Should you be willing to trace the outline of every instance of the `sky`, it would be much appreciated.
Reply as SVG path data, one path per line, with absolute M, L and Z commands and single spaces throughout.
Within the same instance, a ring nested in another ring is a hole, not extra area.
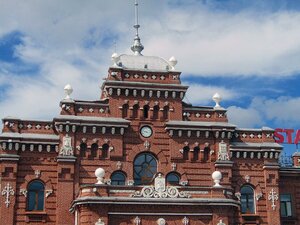
M 158 56 L 168 59 L 174 55 L 178 61 L 177 70 L 182 71 L 182 83 L 191 86 L 184 101 L 195 105 L 214 106 L 212 95 L 217 92 L 223 97 L 221 105 L 227 109 L 230 122 L 240 127 L 253 128 L 270 127 L 300 129 L 300 95 L 299 91 L 300 77 L 300 1 L 289 0 L 140 0 L 139 4 L 141 41 L 145 47 L 143 54 Z M 134 36 L 134 13 L 133 0 L 91 0 L 87 1 L 73 0 L 25 0 L 0 0 L 0 117 L 12 116 L 22 118 L 51 119 L 59 113 L 59 103 L 64 97 L 63 87 L 70 82 L 74 90 L 72 98 L 84 100 L 98 100 L 100 95 L 99 85 L 106 76 L 108 68 L 111 64 L 111 56 L 113 52 L 130 54 Z M 293 145 L 286 147 L 292 151 L 298 146 Z

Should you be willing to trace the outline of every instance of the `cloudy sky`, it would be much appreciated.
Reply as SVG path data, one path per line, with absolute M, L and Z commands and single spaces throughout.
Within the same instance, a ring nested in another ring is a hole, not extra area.
M 222 106 L 227 108 L 231 122 L 241 127 L 260 127 L 264 126 L 300 129 L 300 1 L 276 0 L 269 1 L 253 0 L 140 0 L 140 35 L 145 48 L 142 54 L 160 56 L 167 59 L 174 55 L 178 60 L 178 68 L 182 73 L 182 82 L 191 86 L 185 101 L 199 105 L 213 105 L 211 98 L 216 91 L 223 96 Z M 110 56 L 114 51 L 131 54 L 130 49 L 134 35 L 132 26 L 134 22 L 133 0 L 41 0 L 0 0 L 0 114 L 2 118 L 9 115 L 24 118 L 50 119 L 59 113 L 58 103 L 64 97 L 63 88 L 68 82 L 73 86 L 75 99 L 92 100 L 98 99 L 100 94 L 99 85 L 107 73 L 108 66 L 111 65 Z

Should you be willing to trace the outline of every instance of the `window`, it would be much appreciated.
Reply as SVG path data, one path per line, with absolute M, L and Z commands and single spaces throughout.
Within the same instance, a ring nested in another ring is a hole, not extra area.
M 125 185 L 125 183 L 126 177 L 124 173 L 120 171 L 118 171 L 114 172 L 111 176 L 111 185 Z
M 143 115 L 146 120 L 149 116 L 149 106 L 147 105 L 146 104 L 143 108 Z
M 188 146 L 185 146 L 183 149 L 183 158 L 184 160 L 188 160 L 189 158 L 189 150 L 190 150 Z
M 137 118 L 138 117 L 139 105 L 135 104 L 133 107 L 132 112 L 132 118 Z
M 44 209 L 44 189 L 45 191 L 44 184 L 40 181 L 36 180 L 31 182 L 30 182 L 28 186 L 28 190 L 27 205 L 27 210 L 30 211 L 43 211 Z
M 193 160 L 196 161 L 199 159 L 199 155 L 200 149 L 199 147 L 195 147 L 193 153 Z
M 154 176 L 157 172 L 157 161 L 155 157 L 152 154 L 148 153 L 143 153 L 139 155 L 138 155 L 134 161 L 134 184 L 137 185 L 149 184 L 152 180 Z
M 165 106 L 163 109 L 163 118 L 164 120 L 168 120 L 169 116 L 169 106 Z
M 109 145 L 107 144 L 103 144 L 102 147 L 102 153 L 101 157 L 103 158 L 107 158 L 108 156 Z
M 86 155 L 87 145 L 85 143 L 81 143 L 80 146 L 80 155 L 81 157 L 85 157 Z
M 284 194 L 280 196 L 280 204 L 281 216 L 284 217 L 291 217 L 292 215 L 292 210 L 291 195 L 289 194 Z
M 97 157 L 98 147 L 99 146 L 95 143 L 91 145 L 91 157 L 94 157 L 92 158 Z
M 180 179 L 180 178 L 179 174 L 178 174 L 174 172 L 170 172 L 166 177 L 166 180 L 169 184 L 174 185 L 179 185 Z
M 159 115 L 159 106 L 157 105 L 156 104 L 153 108 L 153 119 L 158 119 Z
M 128 104 L 124 104 L 122 108 L 122 118 L 124 118 L 128 117 L 128 111 L 129 107 Z
M 242 187 L 240 191 L 241 195 L 241 212 L 244 214 L 253 214 L 255 213 L 254 204 L 254 191 L 252 187 L 248 185 L 246 185 Z

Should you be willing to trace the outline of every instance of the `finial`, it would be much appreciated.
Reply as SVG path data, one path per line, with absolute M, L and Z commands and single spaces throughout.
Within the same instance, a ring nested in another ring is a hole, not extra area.
M 70 95 L 72 94 L 73 90 L 72 86 L 69 84 L 67 84 L 64 88 L 64 89 L 66 96 L 64 99 L 66 100 L 70 100 L 71 99 Z
M 175 67 L 178 61 L 177 60 L 173 55 L 169 60 L 169 62 L 172 68 L 171 69 L 171 70 L 175 70 Z
M 142 55 L 141 52 L 142 52 L 144 48 L 145 47 L 141 44 L 139 35 L 138 30 L 140 27 L 138 20 L 138 4 L 137 0 L 135 0 L 135 25 L 133 26 L 136 30 L 136 34 L 135 36 L 133 46 L 132 44 L 131 49 L 134 53 L 134 55 Z
M 118 62 L 120 58 L 118 54 L 117 53 L 113 53 L 111 57 L 111 58 L 113 62 L 113 66 L 118 67 Z
M 103 168 L 99 168 L 95 170 L 95 175 L 97 178 L 97 183 L 95 184 L 104 184 L 104 182 L 105 170 Z
M 215 184 L 214 187 L 221 187 L 220 182 L 221 178 L 222 180 L 222 175 L 220 171 L 214 171 L 212 174 L 212 178 Z
M 219 103 L 221 102 L 222 98 L 218 93 L 215 93 L 213 97 L 212 96 L 213 101 L 217 104 L 213 107 L 216 108 L 222 108 Z

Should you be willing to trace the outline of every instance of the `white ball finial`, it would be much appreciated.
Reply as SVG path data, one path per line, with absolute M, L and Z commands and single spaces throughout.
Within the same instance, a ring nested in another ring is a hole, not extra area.
M 67 100 L 71 99 L 70 95 L 72 94 L 73 90 L 72 86 L 69 84 L 68 84 L 64 87 L 64 91 L 66 95 L 65 99 Z
M 216 104 L 214 107 L 215 108 L 222 108 L 219 103 L 221 102 L 222 98 L 219 94 L 220 93 L 215 93 L 212 98 L 213 100 Z
M 120 58 L 118 54 L 117 53 L 113 53 L 111 57 L 111 58 L 113 62 L 113 66 L 118 66 L 118 62 Z
M 169 59 L 169 63 L 171 66 L 173 71 L 174 69 L 175 71 L 175 66 L 176 66 L 178 62 L 176 58 L 173 56 Z
M 215 184 L 214 187 L 221 187 L 220 182 L 221 178 L 222 180 L 222 175 L 220 171 L 214 171 L 212 174 L 212 179 L 213 179 Z
M 99 168 L 95 170 L 95 175 L 97 178 L 97 183 L 95 184 L 104 184 L 104 182 L 105 170 L 103 168 Z

